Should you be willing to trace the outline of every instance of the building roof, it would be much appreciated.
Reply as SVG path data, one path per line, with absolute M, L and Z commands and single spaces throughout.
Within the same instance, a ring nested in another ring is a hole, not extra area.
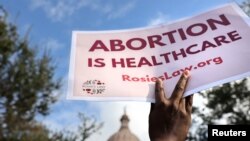
M 122 116 L 120 120 L 121 122 L 121 126 L 118 132 L 114 133 L 108 140 L 109 141 L 139 141 L 138 137 L 131 132 L 128 125 L 129 121 L 129 118 L 126 113 L 126 110 L 124 110 L 124 114 Z

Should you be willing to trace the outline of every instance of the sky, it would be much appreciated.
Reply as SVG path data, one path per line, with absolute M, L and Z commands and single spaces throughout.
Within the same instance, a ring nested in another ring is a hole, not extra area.
M 19 35 L 24 36 L 29 30 L 29 40 L 32 47 L 49 50 L 57 67 L 55 73 L 55 78 L 62 78 L 62 89 L 58 92 L 60 95 L 58 102 L 52 105 L 49 116 L 45 117 L 36 117 L 51 129 L 56 130 L 66 129 L 77 132 L 77 125 L 79 124 L 78 113 L 81 112 L 91 116 L 95 116 L 98 120 L 104 122 L 104 126 L 97 135 L 95 134 L 89 138 L 89 141 L 107 140 L 114 132 L 118 131 L 120 124 L 120 117 L 122 116 L 125 106 L 130 120 L 130 130 L 139 137 L 141 141 L 149 141 L 148 132 L 148 116 L 150 107 L 150 103 L 142 102 L 99 102 L 66 100 L 67 84 L 69 65 L 72 30 L 88 31 L 111 30 L 115 30 L 137 28 L 146 27 L 168 22 L 195 15 L 206 11 L 227 3 L 234 2 L 231 0 L 159 0 L 155 1 L 149 0 L 0 0 L 0 4 L 9 12 L 9 21 L 14 22 L 18 27 Z M 197 93 L 194 99 L 194 105 L 201 105 L 202 103 Z M 243 0 L 236 0 L 237 3 L 241 3 Z

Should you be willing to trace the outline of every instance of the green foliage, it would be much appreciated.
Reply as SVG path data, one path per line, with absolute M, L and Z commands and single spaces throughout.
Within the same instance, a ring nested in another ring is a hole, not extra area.
M 90 117 L 82 113 L 79 114 L 79 118 L 81 123 L 79 126 L 79 134 L 64 130 L 56 132 L 51 131 L 34 119 L 37 114 L 45 116 L 49 113 L 49 106 L 56 101 L 56 95 L 52 93 L 60 88 L 60 80 L 54 80 L 54 74 L 55 68 L 52 64 L 52 59 L 46 52 L 44 53 L 39 52 L 30 46 L 27 38 L 21 38 L 17 32 L 17 28 L 14 24 L 7 22 L 7 13 L 0 5 L 0 140 L 3 141 L 72 141 L 79 140 L 84 141 L 93 134 L 99 131 L 103 124 L 104 123 L 98 123 L 94 117 Z
M 198 107 L 194 107 L 193 114 L 197 116 L 193 121 L 195 127 L 195 132 L 189 134 L 188 141 L 207 141 L 207 124 L 217 124 L 222 121 L 227 124 L 250 124 L 250 93 L 249 78 L 244 78 L 246 79 L 225 84 L 221 86 L 200 93 L 207 102 L 205 105 L 206 109 L 201 109 Z M 240 6 L 246 13 L 246 14 L 250 15 L 250 0 L 245 0 Z M 196 122 L 201 120 L 201 123 Z
M 0 140 L 14 140 L 24 138 L 23 132 L 28 132 L 33 133 L 37 126 L 33 125 L 34 118 L 37 114 L 46 115 L 49 113 L 49 106 L 56 101 L 56 97 L 53 93 L 53 91 L 58 90 L 60 86 L 60 80 L 54 80 L 54 73 L 55 67 L 51 63 L 52 61 L 50 56 L 44 52 L 43 56 L 31 48 L 27 39 L 23 39 L 19 36 L 17 32 L 17 28 L 14 24 L 10 23 L 5 19 L 7 19 L 6 12 L 0 7 L 1 14 L 0 15 Z M 41 57 L 38 57 L 39 54 Z
M 240 6 L 244 11 L 245 13 L 246 11 L 246 14 L 250 15 L 250 0 L 245 0 Z
M 18 129 L 12 132 L 11 136 L 9 136 L 8 138 L 4 138 L 1 140 L 12 141 L 50 141 L 49 136 L 49 132 L 44 126 L 37 123 L 35 122 L 31 122 L 33 123 L 25 123 Z
M 245 124 L 250 123 L 250 111 L 249 113 L 250 105 L 250 93 L 249 89 L 247 85 L 247 79 L 244 79 L 239 82 L 229 83 L 225 84 L 221 87 L 215 88 L 213 90 L 207 91 L 207 94 L 203 94 L 204 97 L 208 99 L 208 103 L 206 105 L 207 108 L 211 109 L 211 111 L 209 115 L 207 115 L 201 114 L 202 118 L 207 119 L 204 121 L 210 124 L 215 124 L 218 119 L 226 119 L 226 121 L 230 124 Z
M 248 80 L 247 78 L 242 80 L 224 84 L 221 86 L 200 93 L 207 101 L 205 105 L 205 111 L 204 109 L 200 109 L 196 106 L 194 112 L 194 115 L 197 115 L 197 118 L 202 120 L 202 123 L 198 125 L 195 133 L 190 135 L 191 140 L 190 138 L 189 140 L 200 141 L 206 141 L 207 139 L 207 125 L 210 124 L 218 124 L 222 121 L 227 123 L 225 124 L 249 124 L 250 122 L 250 92 L 248 84 Z M 197 120 L 195 118 L 194 122 Z

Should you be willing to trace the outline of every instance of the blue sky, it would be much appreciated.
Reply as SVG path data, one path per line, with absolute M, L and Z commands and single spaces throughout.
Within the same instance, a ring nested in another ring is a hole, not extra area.
M 4 6 L 9 13 L 9 20 L 18 25 L 19 33 L 23 36 L 30 27 L 29 39 L 33 47 L 44 49 L 49 49 L 54 58 L 55 64 L 57 64 L 57 68 L 55 73 L 56 77 L 63 77 L 63 86 L 59 93 L 61 94 L 58 102 L 51 107 L 51 114 L 47 117 L 38 117 L 49 127 L 56 130 L 65 128 L 71 130 L 77 130 L 78 119 L 77 116 L 78 112 L 82 112 L 95 116 L 105 123 L 100 134 L 95 135 L 89 139 L 90 141 L 103 140 L 107 140 L 110 135 L 118 130 L 120 125 L 119 119 L 123 111 L 123 107 L 127 105 L 127 112 L 131 119 L 130 126 L 132 131 L 143 141 L 148 141 L 147 128 L 148 128 L 147 121 L 149 109 L 149 103 L 138 102 L 97 102 L 75 101 L 70 101 L 65 99 L 67 88 L 67 81 L 69 66 L 71 39 L 71 34 L 72 30 L 88 30 L 86 31 L 128 29 L 149 26 L 167 22 L 194 15 L 208 10 L 220 5 L 231 2 L 233 0 L 159 0 L 155 1 L 149 0 L 0 0 L 0 4 Z M 241 3 L 243 0 L 237 0 L 236 3 Z M 194 100 L 195 105 L 200 103 Z

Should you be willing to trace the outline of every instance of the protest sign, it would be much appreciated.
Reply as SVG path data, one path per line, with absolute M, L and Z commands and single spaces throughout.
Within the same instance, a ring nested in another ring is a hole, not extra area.
M 213 86 L 248 76 L 250 73 L 250 29 L 248 23 L 248 18 L 236 4 L 228 4 L 221 7 L 196 16 L 168 24 L 163 24 L 158 26 L 129 30 L 85 32 L 86 31 L 73 31 L 70 65 L 68 93 L 67 98 L 78 100 L 115 100 L 154 101 L 154 89 L 156 78 L 162 79 L 166 90 L 166 97 L 170 96 L 180 76 L 184 70 L 188 70 L 192 73 L 184 96 L 188 95 Z

